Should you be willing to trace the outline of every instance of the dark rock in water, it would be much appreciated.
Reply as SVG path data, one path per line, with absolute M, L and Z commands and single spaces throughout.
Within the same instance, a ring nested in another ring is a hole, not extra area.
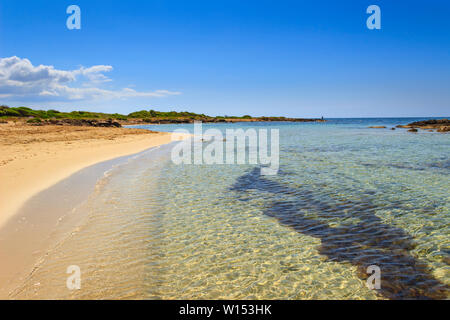
M 394 127 L 392 127 L 391 130 L 396 130 L 396 128 Z
M 413 127 L 435 126 L 443 126 L 447 125 L 450 126 L 450 120 L 448 119 L 430 119 L 432 120 L 427 120 L 415 122 L 408 124 L 408 126 Z
M 371 126 L 368 128 L 377 128 L 381 129 L 382 128 L 386 128 L 386 126 Z
M 409 132 L 417 132 L 419 131 L 415 128 L 412 128 L 407 131 Z
M 395 127 L 400 128 L 414 128 L 427 129 L 432 130 L 437 129 L 437 132 L 446 132 L 450 131 L 450 120 L 448 119 L 430 119 L 432 120 L 427 120 L 414 122 L 407 125 L 399 125 Z

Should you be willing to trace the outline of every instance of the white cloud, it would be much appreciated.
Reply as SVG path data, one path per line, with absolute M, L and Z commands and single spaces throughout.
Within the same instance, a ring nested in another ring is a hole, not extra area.
M 47 100 L 79 100 L 102 99 L 123 99 L 137 97 L 163 97 L 180 94 L 180 92 L 176 92 L 165 90 L 159 90 L 147 92 L 142 92 L 129 88 L 114 90 L 105 89 L 98 87 L 103 83 L 111 81 L 104 73 L 112 71 L 114 67 L 106 65 L 98 65 L 87 68 L 81 67 L 78 69 L 69 71 L 56 69 L 52 66 L 40 65 L 35 67 L 28 59 L 24 59 L 14 56 L 7 58 L 0 58 L 0 98 L 21 98 Z M 72 87 L 68 85 L 72 83 Z

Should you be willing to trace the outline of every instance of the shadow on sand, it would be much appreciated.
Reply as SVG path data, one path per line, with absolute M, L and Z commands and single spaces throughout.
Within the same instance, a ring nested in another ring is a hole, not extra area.
M 277 219 L 282 224 L 292 228 L 298 232 L 321 240 L 321 245 L 318 249 L 319 253 L 331 261 L 349 263 L 358 267 L 358 277 L 364 280 L 371 275 L 366 273 L 368 265 L 378 265 L 381 270 L 381 289 L 376 291 L 387 299 L 446 299 L 449 291 L 447 286 L 433 277 L 427 265 L 414 258 L 409 252 L 415 247 L 413 238 L 401 229 L 384 223 L 375 214 L 377 210 L 384 209 L 376 206 L 371 199 L 371 195 L 367 194 L 363 200 L 340 202 L 321 194 L 319 200 L 314 191 L 306 190 L 306 187 L 292 188 L 271 180 L 260 175 L 260 169 L 256 168 L 239 178 L 231 189 L 249 195 L 248 191 L 252 190 L 265 193 L 265 197 L 270 201 L 270 205 L 264 209 L 264 214 Z M 345 219 L 349 217 L 356 218 L 359 222 L 355 224 L 342 225 L 337 227 L 330 227 L 328 223 L 330 219 L 334 221 L 341 218 Z M 399 203 L 391 204 L 392 208 L 399 208 Z M 306 213 L 313 212 L 314 216 Z

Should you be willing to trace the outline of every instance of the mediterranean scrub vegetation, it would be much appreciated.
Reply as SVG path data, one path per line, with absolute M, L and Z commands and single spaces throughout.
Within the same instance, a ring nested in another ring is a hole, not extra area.
M 305 122 L 323 122 L 323 119 L 309 119 L 297 118 L 275 117 L 253 117 L 249 115 L 239 116 L 211 116 L 184 111 L 184 112 L 171 111 L 167 112 L 152 110 L 143 110 L 124 115 L 116 113 L 111 114 L 105 113 L 82 111 L 63 112 L 56 110 L 36 110 L 26 107 L 9 107 L 4 105 L 0 105 L 0 120 L 10 119 L 14 120 L 23 118 L 28 119 L 27 122 L 31 124 L 44 124 L 67 123 L 77 124 L 83 122 L 99 123 L 106 120 L 116 122 L 120 121 L 132 124 L 139 123 L 190 123 L 195 121 L 210 122 L 229 122 L 252 121 L 282 121 Z
M 98 119 L 100 120 L 105 119 L 122 120 L 124 121 L 132 119 L 152 119 L 156 118 L 163 119 L 181 119 L 202 120 L 206 120 L 215 118 L 220 119 L 225 119 L 225 117 L 211 117 L 204 114 L 200 114 L 189 112 L 180 112 L 172 111 L 166 112 L 151 110 L 144 110 L 135 112 L 125 115 L 114 113 L 114 114 L 94 112 L 82 111 L 62 112 L 55 110 L 36 110 L 26 107 L 10 107 L 3 105 L 0 108 L 0 118 L 20 118 L 49 119 Z M 250 119 L 250 116 L 247 115 L 243 117 L 231 117 L 236 118 Z

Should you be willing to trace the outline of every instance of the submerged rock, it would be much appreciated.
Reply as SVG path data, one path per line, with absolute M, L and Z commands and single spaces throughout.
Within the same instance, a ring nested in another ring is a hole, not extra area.
M 377 128 L 381 129 L 382 128 L 386 128 L 386 126 L 371 126 L 368 128 Z

